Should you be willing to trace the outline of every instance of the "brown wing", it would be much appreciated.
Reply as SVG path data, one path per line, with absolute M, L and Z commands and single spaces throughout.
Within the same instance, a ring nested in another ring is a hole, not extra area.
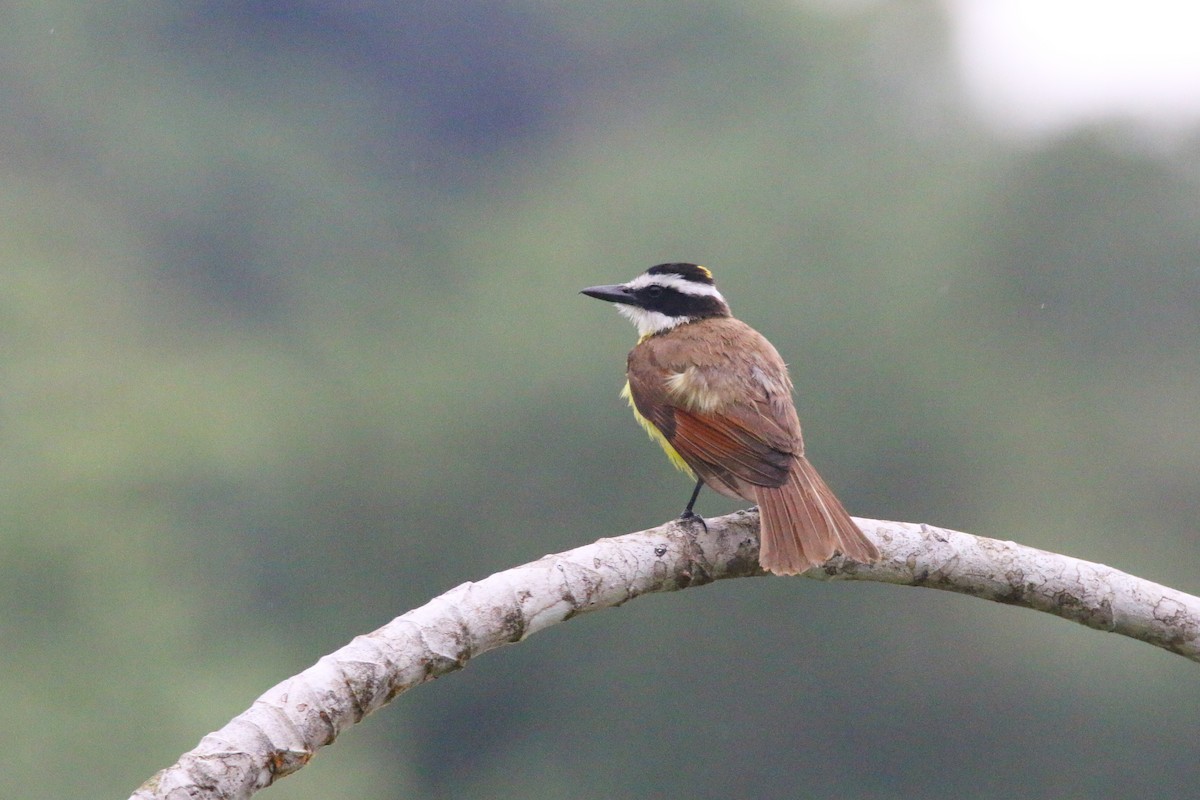
M 697 473 L 703 476 L 707 472 L 732 476 L 756 486 L 779 486 L 786 480 L 793 459 L 791 454 L 780 449 L 752 430 L 726 417 L 691 412 L 678 408 L 674 408 L 675 435 L 669 441 Z
M 630 353 L 628 373 L 631 395 L 639 412 L 656 426 L 691 468 L 716 491 L 753 500 L 752 486 L 776 487 L 786 482 L 794 459 L 804 451 L 784 364 L 772 346 L 754 330 L 730 317 L 693 323 L 644 340 Z

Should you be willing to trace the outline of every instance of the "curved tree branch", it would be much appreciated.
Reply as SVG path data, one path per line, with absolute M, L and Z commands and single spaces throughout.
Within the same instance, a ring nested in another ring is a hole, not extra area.
M 304 766 L 319 748 L 332 742 L 340 732 L 410 688 L 463 667 L 472 657 L 523 638 L 578 614 L 618 605 L 643 594 L 681 589 L 726 578 L 758 576 L 758 513 L 746 511 L 708 520 L 707 527 L 676 522 L 556 554 L 455 588 L 319 660 L 314 666 L 268 690 L 248 709 L 136 790 L 132 800 L 220 798 L 243 798 Z M 837 558 L 805 574 L 812 578 L 865 580 L 942 589 L 1047 612 L 1101 630 L 1124 634 L 1200 662 L 1200 599 L 1098 564 L 1020 545 L 917 524 L 858 519 L 859 524 L 881 549 L 883 561 L 870 567 Z

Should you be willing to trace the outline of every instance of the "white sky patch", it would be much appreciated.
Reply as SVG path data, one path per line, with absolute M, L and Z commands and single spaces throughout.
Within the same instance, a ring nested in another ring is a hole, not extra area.
M 1200 124 L 1200 0 L 945 0 L 949 12 L 956 54 L 967 89 L 982 112 L 993 122 L 1021 133 L 1046 134 L 1081 124 L 1112 119 L 1132 121 L 1157 129 L 1180 129 Z

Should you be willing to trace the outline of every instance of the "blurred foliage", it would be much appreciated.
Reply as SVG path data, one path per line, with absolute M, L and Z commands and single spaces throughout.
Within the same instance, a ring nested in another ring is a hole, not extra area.
M 1200 430 L 1200 201 L 1195 140 L 1165 148 L 1118 128 L 1033 144 L 998 140 L 971 117 L 947 61 L 942 18 L 934 4 L 873 3 L 842 14 L 775 2 L 648 4 L 444 1 L 437 3 L 0 3 L 0 211 L 6 221 L 0 275 L 0 577 L 5 797 L 122 796 L 275 684 L 339 645 L 461 581 L 672 516 L 688 493 L 615 397 L 632 329 L 576 290 L 629 277 L 658 260 L 695 260 L 713 267 L 736 312 L 769 335 L 792 365 L 812 457 L 856 514 L 952 526 L 1098 560 L 1194 593 Z M 563 626 L 404 697 L 270 792 L 272 797 L 796 797 L 1026 796 L 1181 797 L 1200 780 L 1195 664 L 1054 619 L 939 593 L 778 580 L 746 581 L 647 600 Z M 706 493 L 704 514 L 734 508 Z

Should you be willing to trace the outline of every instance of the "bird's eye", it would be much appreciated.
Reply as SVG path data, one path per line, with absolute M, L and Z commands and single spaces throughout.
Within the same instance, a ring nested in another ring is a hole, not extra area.
M 651 299 L 656 299 L 662 296 L 663 290 L 662 286 L 654 285 L 650 285 L 646 290 L 646 295 Z

